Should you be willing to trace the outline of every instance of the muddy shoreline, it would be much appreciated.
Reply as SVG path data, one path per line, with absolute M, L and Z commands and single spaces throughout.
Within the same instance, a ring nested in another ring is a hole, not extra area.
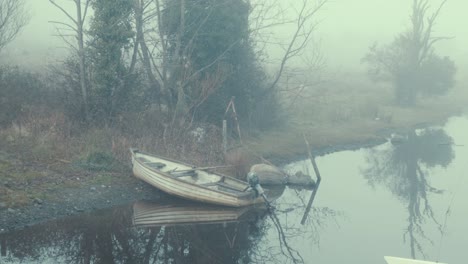
M 130 203 L 130 202 L 140 200 L 151 200 L 158 199 L 166 195 L 145 183 L 136 179 L 129 182 L 108 185 L 84 184 L 78 187 L 67 187 L 54 194 L 54 199 L 50 200 L 34 200 L 32 204 L 17 208 L 4 208 L 0 209 L 0 233 L 4 233 L 41 223 L 51 220 L 93 211 Z
M 61 188 L 53 194 L 54 200 L 34 200 L 31 205 L 15 208 L 0 208 L 0 234 L 9 232 L 56 219 L 79 214 L 126 204 L 139 200 L 155 200 L 168 195 L 163 193 L 155 188 L 135 178 L 129 173 L 123 173 L 116 178 L 112 185 L 98 184 L 86 182 L 81 182 L 78 186 Z M 373 146 L 383 142 L 383 140 L 367 142 L 365 143 L 359 142 L 337 146 L 322 148 L 314 150 L 316 155 L 325 155 L 336 151 L 351 150 Z M 296 160 L 304 159 L 304 156 L 278 158 L 274 161 L 279 164 L 283 165 Z
M 33 201 L 31 205 L 15 208 L 0 208 L 0 233 L 5 233 L 48 221 L 65 217 L 126 204 L 139 200 L 155 200 L 168 195 L 147 184 L 133 177 L 130 171 L 119 173 L 111 184 L 97 184 L 96 182 L 82 181 L 70 187 L 61 187 L 53 193 L 53 199 L 43 201 L 39 199 Z M 376 138 L 362 142 L 353 142 L 332 146 L 327 146 L 313 149 L 314 156 L 321 156 L 340 151 L 355 150 L 362 148 L 372 147 L 386 142 L 391 133 L 399 132 L 396 130 L 386 130 L 378 133 Z M 275 156 L 269 158 L 270 161 L 280 166 L 299 160 L 307 159 L 305 152 L 304 155 L 290 156 L 285 157 Z M 429 124 L 418 124 L 414 129 L 431 126 Z

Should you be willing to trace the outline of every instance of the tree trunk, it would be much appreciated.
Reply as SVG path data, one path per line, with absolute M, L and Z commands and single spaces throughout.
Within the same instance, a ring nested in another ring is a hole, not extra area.
M 89 121 L 89 113 L 88 102 L 86 82 L 85 75 L 85 54 L 84 50 L 83 29 L 83 25 L 81 9 L 81 0 L 75 0 L 76 7 L 77 13 L 77 34 L 78 48 L 79 62 L 80 78 L 80 82 L 82 97 L 84 112 L 86 121 Z
M 143 6 L 145 5 L 144 1 L 135 0 L 135 14 L 136 32 L 137 36 L 136 37 L 136 41 L 135 45 L 140 46 L 142 54 L 143 60 L 143 64 L 151 86 L 156 91 L 158 103 L 159 104 L 161 103 L 160 99 L 161 93 L 161 84 L 157 79 L 153 71 L 148 47 L 147 47 L 144 36 L 143 27 Z

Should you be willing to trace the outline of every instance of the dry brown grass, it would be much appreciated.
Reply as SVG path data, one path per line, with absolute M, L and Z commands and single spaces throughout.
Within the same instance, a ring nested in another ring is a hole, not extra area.
M 152 153 L 201 165 L 218 164 L 223 161 L 221 138 L 221 132 L 217 127 L 209 125 L 203 125 L 203 135 L 197 135 L 193 133 L 192 128 L 170 130 L 161 125 L 157 118 L 157 113 L 125 116 L 111 126 L 84 128 L 67 120 L 63 114 L 58 112 L 48 112 L 44 110 L 29 113 L 7 128 L 0 130 L 0 144 L 8 149 L 8 153 L 15 153 L 18 159 L 47 164 L 51 164 L 58 161 L 69 162 L 86 159 L 89 155 L 97 152 L 109 154 L 120 163 L 130 165 L 129 151 L 130 147 L 137 148 Z
M 205 125 L 201 136 L 195 134 L 189 129 L 181 129 L 169 131 L 157 123 L 156 116 L 149 115 L 133 116 L 124 117 L 112 126 L 108 126 L 85 128 L 71 122 L 58 112 L 49 112 L 45 109 L 40 109 L 25 115 L 14 124 L 6 128 L 0 130 L 0 187 L 0 202 L 9 207 L 18 207 L 32 203 L 35 198 L 42 197 L 51 186 L 72 184 L 78 176 L 81 182 L 85 181 L 97 183 L 129 180 L 130 156 L 129 148 L 133 147 L 155 154 L 180 160 L 200 166 L 223 165 L 224 159 L 221 147 L 221 133 L 219 129 L 213 126 Z M 104 157 L 106 162 L 110 159 L 110 166 L 98 167 L 103 168 L 107 171 L 90 171 L 97 167 L 84 164 L 93 157 Z M 7 188 L 3 186 L 3 182 L 11 182 Z M 154 123 L 147 120 L 156 120 Z
M 317 148 L 379 139 L 379 130 L 406 129 L 422 123 L 440 123 L 450 116 L 463 111 L 468 99 L 468 91 L 459 81 L 459 86 L 446 96 L 426 99 L 413 108 L 401 108 L 393 105 L 391 87 L 371 83 L 363 76 L 350 74 L 337 81 L 332 81 L 310 90 L 296 102 L 289 112 L 290 119 L 287 126 L 277 130 L 273 130 L 256 138 L 244 138 L 245 148 L 232 151 L 227 157 L 223 156 L 220 129 L 214 126 L 205 125 L 203 129 L 204 133 L 201 137 L 193 133 L 194 127 L 183 129 L 168 129 L 159 118 L 160 114 L 155 110 L 123 116 L 111 126 L 84 128 L 68 120 L 63 113 L 50 111 L 46 109 L 36 109 L 24 115 L 14 124 L 7 128 L 0 130 L 0 145 L 21 160 L 51 165 L 58 163 L 62 165 L 85 159 L 96 152 L 108 153 L 120 164 L 130 165 L 129 148 L 134 147 L 148 152 L 202 166 L 221 165 L 226 162 L 235 166 L 234 172 L 244 175 L 253 162 L 261 162 L 260 157 L 284 159 L 304 154 L 303 134 L 307 135 L 313 148 Z
M 262 156 L 280 158 L 295 157 L 299 155 L 303 155 L 305 150 L 303 138 L 303 134 L 306 134 L 313 148 L 319 148 L 338 145 L 368 142 L 380 138 L 380 131 L 407 129 L 423 124 L 436 124 L 443 123 L 448 117 L 467 111 L 468 93 L 468 88 L 463 82 L 459 82 L 458 86 L 445 96 L 421 99 L 415 107 L 409 108 L 397 107 L 392 100 L 393 95 L 391 87 L 367 81 L 366 76 L 355 75 L 351 74 L 337 81 L 331 81 L 308 91 L 300 100 L 294 103 L 295 107 L 290 109 L 290 119 L 286 128 L 272 131 L 250 141 L 249 148 L 254 149 Z

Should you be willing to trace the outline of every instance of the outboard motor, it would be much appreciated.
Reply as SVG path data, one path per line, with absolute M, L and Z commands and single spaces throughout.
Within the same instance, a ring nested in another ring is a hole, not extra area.
M 257 175 L 253 172 L 249 172 L 247 176 L 247 180 L 251 188 L 255 191 L 257 196 L 262 196 L 266 203 L 268 207 L 271 207 L 270 203 L 267 198 L 264 191 L 259 182 L 259 180 L 258 175 Z

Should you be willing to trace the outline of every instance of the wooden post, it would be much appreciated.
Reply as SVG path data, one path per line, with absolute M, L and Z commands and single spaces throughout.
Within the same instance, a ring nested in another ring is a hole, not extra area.
M 223 143 L 223 150 L 226 155 L 227 151 L 227 124 L 226 120 L 223 120 L 222 127 L 222 135 L 223 139 L 222 137 Z
M 228 114 L 229 109 L 232 109 L 232 114 L 234 118 L 235 123 L 236 121 L 238 135 L 239 137 L 240 144 L 243 145 L 240 128 L 236 111 L 235 107 L 234 102 L 235 97 L 233 96 L 230 101 L 227 107 L 225 112 L 224 117 L 225 119 L 227 112 Z
M 313 167 L 315 173 L 317 178 L 316 185 L 312 193 L 305 211 L 300 224 L 304 225 L 308 215 L 310 211 L 321 181 L 321 176 L 317 165 L 315 161 L 315 159 L 311 153 L 310 146 L 304 134 L 304 139 L 307 147 L 308 155 Z
M 243 144 L 241 134 L 238 118 L 235 107 L 234 101 L 235 97 L 232 97 L 231 102 L 232 100 L 232 108 L 234 116 L 234 117 L 237 127 L 238 134 L 240 143 L 241 143 L 242 146 Z
M 1 250 L 0 248 L 1 253 L 0 256 L 2 257 L 6 257 L 7 253 L 7 250 L 6 239 L 2 239 L 0 244 L 1 244 L 0 246 Z

